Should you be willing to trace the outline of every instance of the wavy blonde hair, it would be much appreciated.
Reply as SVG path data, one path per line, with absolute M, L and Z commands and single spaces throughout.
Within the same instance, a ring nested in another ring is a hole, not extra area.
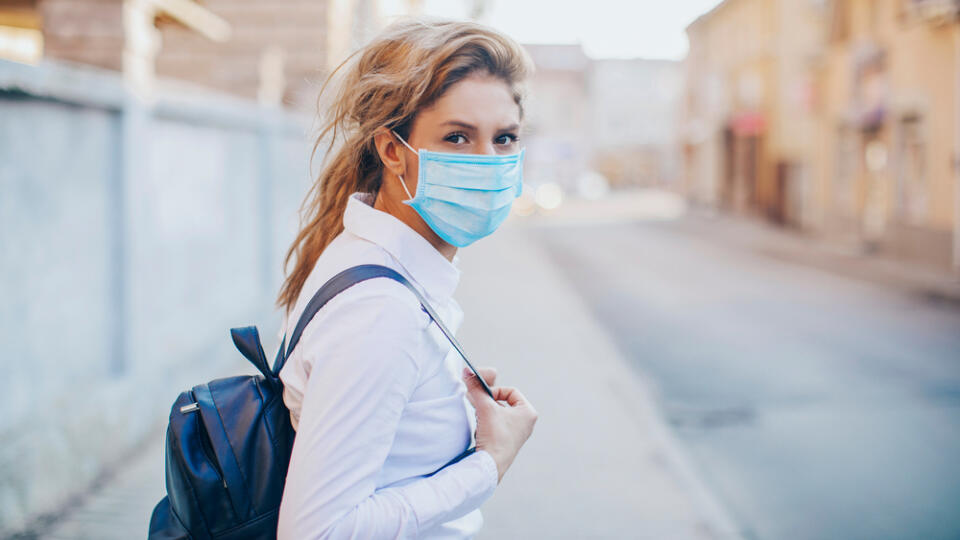
M 471 22 L 411 20 L 392 24 L 370 43 L 339 65 L 325 82 L 318 101 L 322 102 L 331 80 L 338 79 L 337 90 L 329 106 L 320 105 L 322 126 L 313 148 L 314 155 L 324 141 L 329 141 L 322 171 L 308 192 L 300 211 L 301 227 L 284 260 L 284 272 L 294 259 L 293 271 L 286 275 L 276 303 L 290 312 L 319 255 L 343 229 L 342 220 L 349 196 L 355 191 L 377 193 L 381 185 L 383 168 L 374 143 L 374 134 L 381 127 L 394 129 L 406 139 L 417 112 L 435 102 L 454 84 L 473 74 L 479 73 L 500 78 L 511 88 L 514 100 L 523 112 L 522 82 L 533 72 L 532 62 L 523 48 L 512 39 L 488 27 Z

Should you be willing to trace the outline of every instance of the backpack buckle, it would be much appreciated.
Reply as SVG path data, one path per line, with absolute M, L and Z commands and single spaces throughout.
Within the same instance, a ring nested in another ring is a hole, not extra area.
M 180 412 L 183 414 L 199 410 L 199 406 L 197 402 L 194 402 L 187 405 L 180 407 Z

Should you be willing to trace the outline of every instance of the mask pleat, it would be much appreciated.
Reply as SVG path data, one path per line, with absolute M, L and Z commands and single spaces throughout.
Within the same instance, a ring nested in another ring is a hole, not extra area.
M 486 235 L 476 231 L 493 231 L 509 216 L 510 206 L 505 207 L 498 211 L 482 215 L 472 215 L 468 218 L 466 214 L 457 210 L 454 206 L 438 201 L 427 201 L 423 203 L 431 208 L 426 212 L 417 210 L 424 216 L 427 223 L 443 239 L 454 246 L 463 247 Z M 416 208 L 418 204 L 411 204 Z
M 436 215 L 429 215 L 429 217 L 422 212 L 420 212 L 429 226 L 444 240 L 450 244 L 459 247 L 465 247 L 477 239 L 475 235 L 461 229 L 460 227 L 445 221 Z M 416 204 L 413 205 L 416 209 Z
M 511 205 L 507 205 L 492 211 L 470 208 L 444 201 L 431 199 L 423 202 L 422 207 L 436 216 L 467 231 L 485 231 L 502 221 L 510 211 Z
M 439 185 L 425 184 L 423 195 L 432 199 L 442 200 L 481 210 L 495 210 L 512 203 L 519 194 L 521 186 L 512 186 L 498 190 L 479 190 L 456 188 Z
M 420 177 L 427 179 L 428 183 L 468 189 L 497 190 L 512 187 L 520 176 L 521 163 L 513 163 L 493 166 L 466 163 L 440 162 L 435 162 L 423 160 L 420 167 Z

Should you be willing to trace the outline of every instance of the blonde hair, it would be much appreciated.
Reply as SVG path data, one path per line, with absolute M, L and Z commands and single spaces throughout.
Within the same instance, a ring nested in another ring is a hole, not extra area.
M 301 208 L 301 228 L 285 258 L 283 271 L 295 257 L 294 269 L 287 275 L 279 293 L 277 305 L 291 311 L 319 255 L 343 229 L 342 220 L 349 196 L 356 191 L 378 193 L 382 180 L 382 165 L 374 143 L 374 134 L 381 127 L 393 129 L 406 139 L 417 112 L 436 101 L 454 84 L 473 74 L 480 73 L 502 79 L 512 90 L 514 99 L 522 111 L 523 94 L 521 84 L 532 72 L 532 62 L 523 48 L 512 39 L 490 28 L 470 22 L 413 20 L 396 23 L 387 28 L 367 46 L 355 53 L 333 71 L 320 93 L 322 99 L 331 80 L 341 72 L 338 89 L 328 108 L 321 107 L 323 123 L 313 149 L 314 154 L 324 140 L 329 140 L 324 166 L 308 193 Z

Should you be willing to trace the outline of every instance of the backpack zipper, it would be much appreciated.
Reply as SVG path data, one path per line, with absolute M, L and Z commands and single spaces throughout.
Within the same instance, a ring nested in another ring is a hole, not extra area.
M 216 458 L 204 426 L 201 425 L 203 421 L 201 417 L 198 421 L 197 428 L 200 435 L 198 438 L 201 444 L 201 449 L 207 460 L 220 479 L 223 486 L 227 493 L 229 499 L 229 489 L 225 477 Z M 181 413 L 199 412 L 199 403 L 195 401 L 180 408 Z M 190 395 L 195 400 L 196 398 L 191 389 Z M 233 502 L 231 498 L 231 505 L 233 508 Z

